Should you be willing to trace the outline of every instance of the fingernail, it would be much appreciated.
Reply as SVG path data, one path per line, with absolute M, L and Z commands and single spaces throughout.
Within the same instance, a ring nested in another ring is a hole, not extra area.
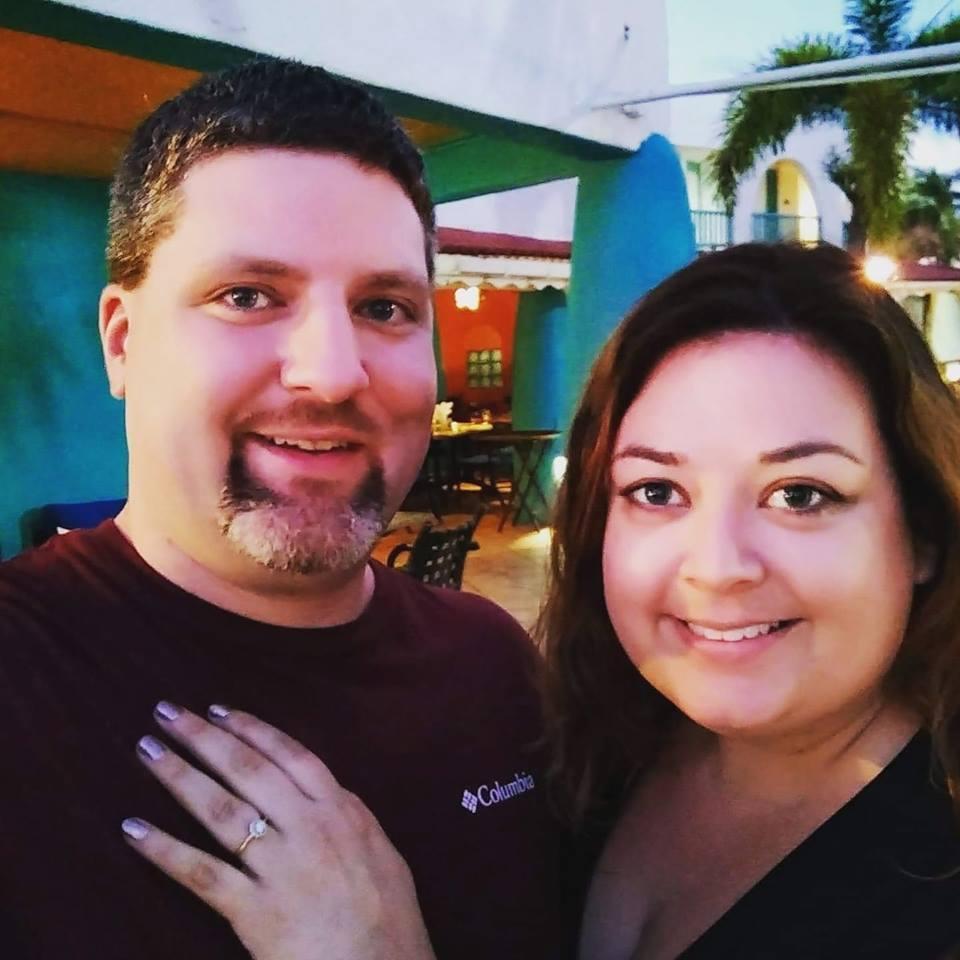
M 135 840 L 141 840 L 145 838 L 149 832 L 149 827 L 145 822 L 137 818 L 128 818 L 122 821 L 122 829 L 125 834 Z
M 177 706 L 162 699 L 154 708 L 154 712 L 160 719 L 168 721 L 175 721 L 180 715 L 181 711 Z
M 154 737 L 148 735 L 143 737 L 138 741 L 137 748 L 138 752 L 147 759 L 153 761 L 158 759 L 164 755 L 166 749 L 162 743 Z
M 230 710 L 225 706 L 217 704 L 213 704 L 208 707 L 208 713 L 211 718 L 219 720 L 227 719 L 230 715 Z

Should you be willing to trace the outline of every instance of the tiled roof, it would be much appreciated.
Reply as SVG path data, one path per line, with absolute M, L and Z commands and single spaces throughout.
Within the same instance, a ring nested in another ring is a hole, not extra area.
M 534 257 L 544 259 L 570 259 L 572 244 L 568 241 L 546 240 L 530 237 L 446 227 L 439 227 L 438 232 L 438 246 L 441 253 L 483 256 L 514 257 Z
M 960 285 L 960 269 L 938 264 L 922 264 L 914 262 L 900 262 L 897 269 L 896 280 L 903 282 L 954 282 Z

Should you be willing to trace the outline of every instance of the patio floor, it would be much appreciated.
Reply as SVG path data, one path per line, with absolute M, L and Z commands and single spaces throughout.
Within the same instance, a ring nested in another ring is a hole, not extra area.
M 513 527 L 508 523 L 501 532 L 497 532 L 498 516 L 490 513 L 482 518 L 474 538 L 481 548 L 469 554 L 465 566 L 463 589 L 489 598 L 510 612 L 523 626 L 530 628 L 536 619 L 545 585 L 549 548 L 549 528 L 544 528 L 538 533 L 532 525 Z M 402 514 L 379 542 L 373 553 L 375 558 L 384 562 L 393 545 L 412 541 L 421 522 L 432 517 L 426 514 L 409 515 L 410 523 L 404 526 Z M 444 517 L 444 525 L 453 526 L 468 519 L 467 514 L 449 514 Z

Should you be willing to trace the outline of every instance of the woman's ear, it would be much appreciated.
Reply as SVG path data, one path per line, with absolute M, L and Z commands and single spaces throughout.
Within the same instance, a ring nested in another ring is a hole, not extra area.
M 917 586 L 929 583 L 933 578 L 936 572 L 939 559 L 938 552 L 935 547 L 928 543 L 914 544 L 913 554 L 914 558 L 914 568 L 913 581 Z

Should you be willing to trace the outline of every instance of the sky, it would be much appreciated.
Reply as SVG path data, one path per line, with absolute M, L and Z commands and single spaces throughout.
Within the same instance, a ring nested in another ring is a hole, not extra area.
M 842 33 L 845 2 L 840 0 L 673 0 L 665 0 L 668 15 L 670 83 L 678 84 L 724 79 L 750 72 L 774 46 L 799 39 L 804 34 Z M 704 137 L 716 136 L 727 96 L 716 96 L 676 99 L 671 102 L 671 137 L 677 144 L 704 145 Z M 960 171 L 960 138 L 924 130 L 918 132 L 912 144 L 911 161 L 915 166 L 937 168 L 945 172 Z M 915 0 L 908 26 L 911 32 L 924 28 L 935 16 L 960 16 L 960 0 Z

